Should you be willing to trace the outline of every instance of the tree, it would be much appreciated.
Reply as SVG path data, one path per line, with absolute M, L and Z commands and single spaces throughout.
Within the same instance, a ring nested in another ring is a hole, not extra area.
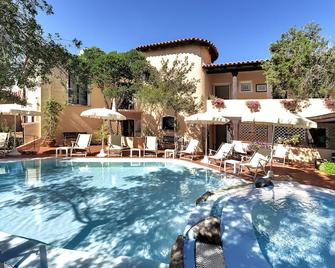
M 143 53 L 135 50 L 131 50 L 123 53 L 119 53 L 114 51 L 107 53 L 104 52 L 98 48 L 94 47 L 83 50 L 83 54 L 78 57 L 80 64 L 76 66 L 82 66 L 81 70 L 86 69 L 88 72 L 80 72 L 88 76 L 87 80 L 101 90 L 104 97 L 105 105 L 107 108 L 111 108 L 112 104 L 111 99 L 116 101 L 117 108 L 121 107 L 122 104 L 126 102 L 132 101 L 137 92 L 142 88 L 144 84 L 153 80 L 154 74 L 154 69 L 146 59 Z M 111 125 L 109 123 L 109 129 L 112 133 Z
M 104 52 L 98 48 L 94 47 L 83 50 L 85 51 L 78 58 L 82 66 L 87 69 L 86 75 L 90 77 L 86 79 L 91 82 L 100 89 L 104 97 L 106 107 L 111 109 L 111 98 L 116 100 L 117 107 L 120 107 L 124 101 L 132 99 L 135 94 L 143 85 L 147 81 L 152 80 L 153 67 L 146 60 L 144 54 L 135 50 L 131 50 L 127 52 L 121 53 L 114 51 L 107 53 Z
M 293 98 L 297 100 L 303 100 L 313 97 L 325 97 L 330 93 L 335 91 L 335 49 L 321 34 L 321 29 L 316 23 L 309 23 L 302 27 L 302 29 L 292 28 L 287 32 L 282 34 L 281 39 L 270 45 L 271 58 L 263 64 L 267 80 L 273 91 L 273 98 Z
M 138 92 L 138 97 L 143 104 L 172 111 L 175 118 L 177 118 L 182 112 L 187 113 L 192 113 L 201 107 L 201 100 L 197 100 L 194 94 L 196 91 L 198 80 L 189 78 L 188 75 L 192 70 L 194 65 L 189 63 L 188 59 L 182 60 L 177 58 L 172 62 L 166 60 L 162 60 L 161 67 L 158 71 L 158 75 L 156 76 L 156 80 L 142 88 L 142 90 Z M 176 129 L 178 129 L 178 125 L 175 125 Z
M 25 98 L 25 93 L 27 89 L 32 89 L 41 82 L 46 82 L 53 69 L 58 67 L 62 70 L 66 65 L 71 55 L 67 50 L 65 46 L 61 44 L 62 40 L 58 34 L 53 35 L 49 34 L 45 34 L 40 24 L 37 23 L 36 17 L 39 12 L 49 15 L 53 14 L 52 6 L 48 4 L 45 0 L 0 0 L 0 90 L 10 90 L 15 85 L 23 90 L 23 98 Z M 76 46 L 80 46 L 81 42 L 75 39 L 73 40 Z

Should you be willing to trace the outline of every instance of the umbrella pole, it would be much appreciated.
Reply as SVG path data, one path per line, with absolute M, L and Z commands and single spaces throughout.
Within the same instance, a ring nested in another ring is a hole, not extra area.
M 204 158 L 200 161 L 203 163 L 208 164 L 209 162 L 209 161 L 207 153 L 207 147 L 208 131 L 208 126 L 206 123 L 205 128 L 205 151 Z
M 14 135 L 13 148 L 12 150 L 8 155 L 14 156 L 18 156 L 22 154 L 17 150 L 16 143 L 16 116 L 18 115 L 14 115 Z
M 101 149 L 98 155 L 96 156 L 99 157 L 106 157 L 107 155 L 104 150 L 104 140 L 105 138 L 103 133 L 102 135 L 102 140 Z M 104 131 L 104 125 L 103 126 L 102 131 Z M 103 125 L 104 123 L 104 121 L 103 119 Z

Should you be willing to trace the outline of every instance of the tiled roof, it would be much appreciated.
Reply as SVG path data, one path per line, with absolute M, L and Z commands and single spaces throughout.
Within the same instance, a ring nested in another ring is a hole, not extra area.
M 262 70 L 262 63 L 266 62 L 264 61 L 266 60 L 253 60 L 251 61 L 247 61 L 229 62 L 218 64 L 209 64 L 203 65 L 203 68 L 207 70 L 205 71 L 208 73 L 219 73 L 234 72 L 247 71 Z
M 187 38 L 183 39 L 180 39 L 171 41 L 154 43 L 137 47 L 136 49 L 143 52 L 158 49 L 172 47 L 182 46 L 186 45 L 195 44 L 202 46 L 207 47 L 209 52 L 211 56 L 211 61 L 214 62 L 218 57 L 218 51 L 215 45 L 211 42 L 205 39 L 199 38 Z
M 225 67 L 229 66 L 233 66 L 250 65 L 259 65 L 265 62 L 265 60 L 252 60 L 248 61 L 245 61 L 229 62 L 217 64 L 209 64 L 203 65 L 203 67 L 208 69 L 209 68 Z

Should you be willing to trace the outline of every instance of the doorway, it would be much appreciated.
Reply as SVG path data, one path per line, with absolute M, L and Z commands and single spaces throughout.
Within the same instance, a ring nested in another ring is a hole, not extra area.
M 215 150 L 217 150 L 222 143 L 225 142 L 226 144 L 227 140 L 227 125 L 216 125 L 215 128 Z
M 215 85 L 214 88 L 214 95 L 219 98 L 225 99 L 229 99 L 230 97 L 230 85 L 228 84 L 224 84 L 220 85 Z

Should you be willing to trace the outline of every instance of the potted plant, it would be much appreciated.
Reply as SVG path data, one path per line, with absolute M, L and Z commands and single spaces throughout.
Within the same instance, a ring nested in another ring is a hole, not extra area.
M 49 99 L 46 103 L 44 109 L 43 108 L 44 122 L 44 144 L 49 147 L 55 146 L 56 144 L 56 131 L 59 121 L 59 114 L 62 110 L 63 109 L 62 105 L 55 100 L 53 99 Z
M 248 108 L 249 108 L 251 112 L 256 112 L 260 111 L 261 106 L 259 102 L 260 101 L 246 101 L 246 104 Z

